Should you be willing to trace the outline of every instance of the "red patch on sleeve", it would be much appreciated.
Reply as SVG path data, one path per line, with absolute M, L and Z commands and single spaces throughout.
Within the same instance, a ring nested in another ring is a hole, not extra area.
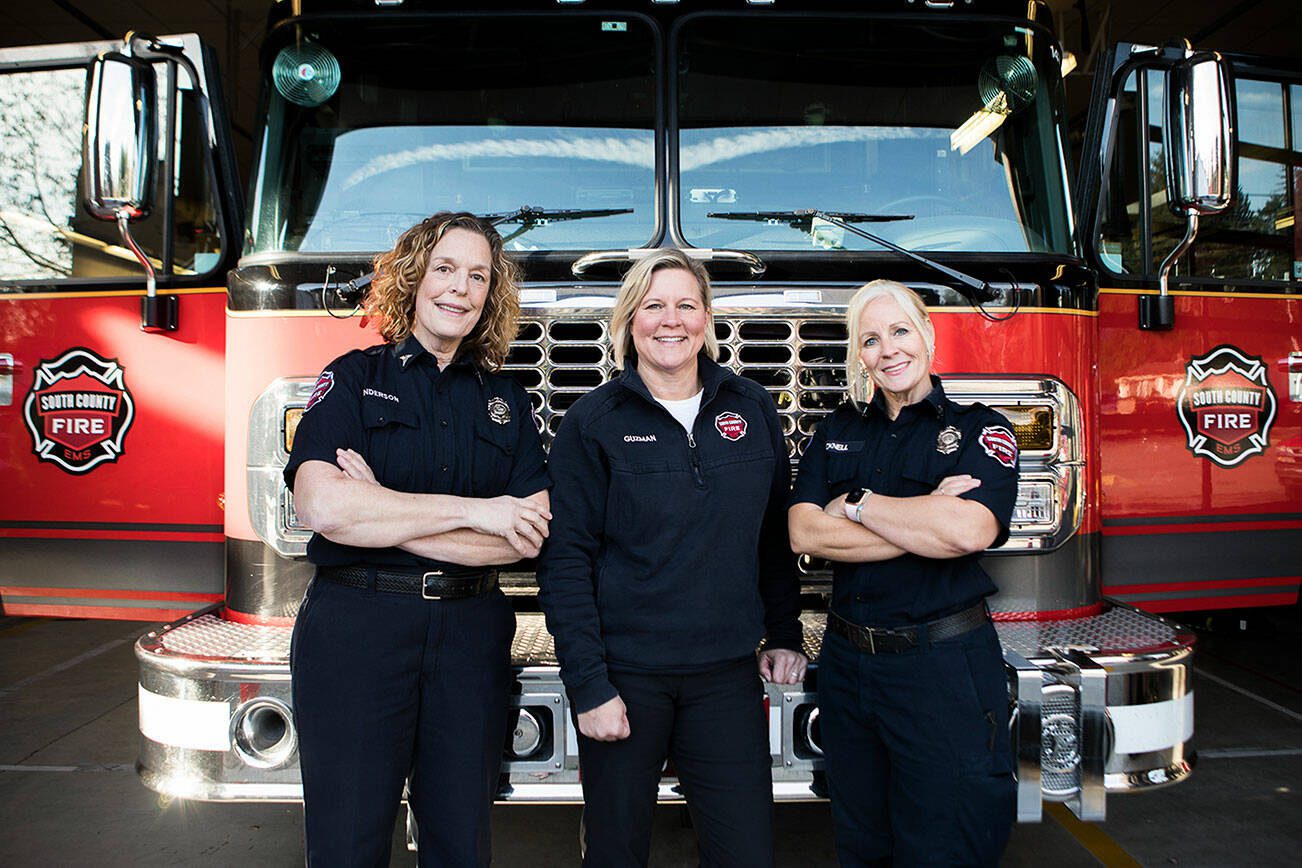
M 979 437 L 979 443 L 987 454 L 1004 466 L 1010 468 L 1015 466 L 1018 455 L 1018 449 L 1015 437 L 1007 428 L 1000 426 L 987 426 L 982 431 Z
M 335 380 L 333 372 L 329 370 L 325 370 L 319 377 L 304 409 L 304 413 L 308 412 L 327 395 L 333 387 Z

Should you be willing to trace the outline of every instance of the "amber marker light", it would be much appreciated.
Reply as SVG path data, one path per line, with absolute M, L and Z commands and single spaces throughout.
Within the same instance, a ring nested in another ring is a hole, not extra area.
M 1054 416 L 1052 408 L 1047 406 L 997 406 L 993 408 L 1006 416 L 1012 425 L 1014 434 L 1020 451 L 1048 451 L 1054 447 Z
M 283 412 L 282 429 L 284 451 L 288 455 L 292 450 L 293 442 L 296 430 L 304 412 L 304 408 L 300 406 L 286 407 Z

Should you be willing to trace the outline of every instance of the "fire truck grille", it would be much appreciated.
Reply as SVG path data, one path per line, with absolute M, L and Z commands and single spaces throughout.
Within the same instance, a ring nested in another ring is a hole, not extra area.
M 819 420 L 843 402 L 846 331 L 839 317 L 794 315 L 716 317 L 715 329 L 720 348 L 720 363 L 764 386 L 774 398 L 792 456 L 802 452 Z M 530 317 L 523 321 L 504 368 L 529 391 L 545 442 L 549 443 L 566 411 L 582 395 L 616 375 L 607 339 L 607 319 L 603 316 L 583 317 L 582 312 L 554 311 L 547 317 Z

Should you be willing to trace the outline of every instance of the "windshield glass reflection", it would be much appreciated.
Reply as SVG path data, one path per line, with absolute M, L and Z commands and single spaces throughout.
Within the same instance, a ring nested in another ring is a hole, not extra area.
M 621 213 L 560 220 L 539 220 L 508 242 L 508 249 L 520 251 L 635 247 L 646 244 L 655 232 L 655 122 L 654 39 L 648 24 L 636 19 L 601 19 L 583 15 L 563 18 L 447 18 L 429 24 L 316 31 L 307 49 L 289 41 L 296 63 L 310 51 L 324 50 L 337 60 L 338 86 L 316 91 L 291 78 L 290 87 L 268 85 L 267 125 L 251 201 L 249 252 L 374 252 L 388 248 L 400 232 L 436 210 L 465 210 L 481 214 L 508 213 L 527 205 L 541 210 L 617 211 Z M 303 105 L 318 93 L 329 93 L 318 105 Z
M 917 251 L 1070 252 L 1070 226 L 1061 137 L 1060 80 L 1043 38 L 1035 39 L 1027 28 L 967 23 L 942 29 L 867 18 L 847 22 L 804 17 L 760 20 L 696 19 L 683 32 L 679 146 L 681 228 L 685 238 L 696 246 L 794 250 L 811 248 L 878 249 L 872 242 L 841 232 L 810 233 L 780 221 L 758 222 L 727 219 L 728 214 L 813 209 L 874 215 L 873 233 Z M 994 131 L 955 134 L 982 110 Z

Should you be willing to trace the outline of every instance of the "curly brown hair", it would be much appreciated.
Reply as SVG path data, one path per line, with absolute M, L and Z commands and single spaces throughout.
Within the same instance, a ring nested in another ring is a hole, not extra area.
M 479 320 L 462 341 L 458 351 L 471 354 L 480 365 L 490 371 L 501 367 L 518 330 L 520 269 L 505 255 L 502 237 L 490 223 L 468 212 L 438 212 L 405 231 L 396 241 L 392 250 L 377 255 L 374 261 L 375 275 L 363 305 L 367 316 L 376 319 L 382 338 L 396 344 L 412 334 L 415 314 L 415 295 L 426 271 L 432 251 L 450 228 L 464 229 L 482 236 L 488 242 L 492 257 L 490 286 Z

